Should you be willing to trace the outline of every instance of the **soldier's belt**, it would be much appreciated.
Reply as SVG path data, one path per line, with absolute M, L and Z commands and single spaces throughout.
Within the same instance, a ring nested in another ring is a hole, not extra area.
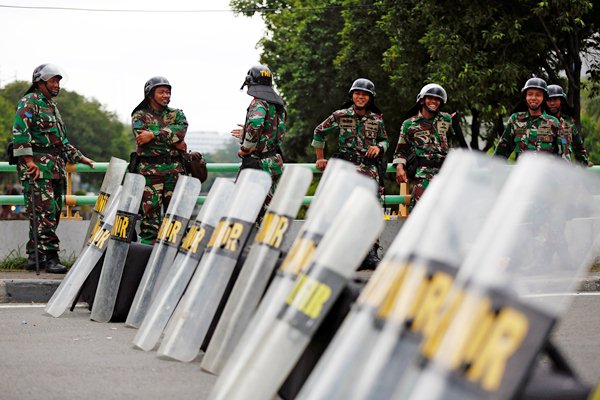
M 32 145 L 31 147 L 33 152 L 38 153 L 48 154 L 56 156 L 62 156 L 64 151 L 64 147 L 46 147 L 42 146 Z
M 433 160 L 420 158 L 418 157 L 416 161 L 418 167 L 440 168 L 441 168 L 442 165 L 444 161 L 444 159 L 437 159 Z
M 369 158 L 356 154 L 340 152 L 336 152 L 332 154 L 332 158 L 339 158 L 357 164 L 363 164 L 369 166 L 373 166 L 378 164 L 378 158 L 376 157 Z
M 138 156 L 140 162 L 145 162 L 159 164 L 176 163 L 181 161 L 179 155 L 167 155 L 163 156 Z

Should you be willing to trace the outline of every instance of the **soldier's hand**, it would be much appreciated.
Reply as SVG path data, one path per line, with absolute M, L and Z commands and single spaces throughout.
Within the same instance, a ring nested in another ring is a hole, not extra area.
M 94 161 L 86 157 L 83 157 L 80 161 L 80 163 L 86 164 L 92 168 L 94 168 Z
M 327 165 L 328 161 L 327 159 L 318 159 L 315 164 L 316 168 L 320 171 L 324 171 Z
M 254 151 L 250 150 L 247 150 L 243 148 L 239 148 L 241 149 L 238 152 L 238 156 L 241 158 L 250 154 Z
M 365 155 L 368 158 L 373 158 L 378 156 L 380 151 L 380 148 L 377 146 L 369 146 L 369 147 Z
M 36 180 L 41 177 L 41 172 L 39 168 L 35 162 L 34 161 L 32 156 L 25 156 L 25 161 L 27 168 L 26 173 L 31 176 L 32 180 Z
M 187 145 L 184 141 L 180 141 L 174 144 L 173 143 L 173 147 L 177 150 L 178 150 L 182 152 L 186 152 L 187 150 Z
M 407 175 L 403 164 L 397 164 L 396 171 L 396 182 L 399 184 L 408 182 Z
M 243 129 L 243 125 L 241 124 L 237 124 L 240 128 L 233 129 L 231 132 L 231 135 L 236 138 L 239 139 L 243 138 L 242 137 Z
M 150 142 L 150 141 L 154 140 L 155 136 L 153 132 L 146 130 L 141 130 L 136 137 L 136 143 L 139 145 L 143 145 Z

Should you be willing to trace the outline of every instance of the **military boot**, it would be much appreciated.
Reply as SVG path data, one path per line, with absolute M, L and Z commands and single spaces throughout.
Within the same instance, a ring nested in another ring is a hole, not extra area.
M 33 253 L 28 255 L 27 263 L 26 264 L 25 269 L 29 271 L 35 271 L 36 269 L 36 258 L 35 253 Z M 43 270 L 45 266 L 46 260 L 45 254 L 41 252 L 38 252 L 38 256 L 39 270 Z
M 62 274 L 66 273 L 68 270 L 65 266 L 61 264 L 58 256 L 57 252 L 52 252 L 54 253 L 49 254 L 49 256 L 45 263 L 45 270 L 47 273 Z
M 373 244 L 373 246 L 357 270 L 375 270 L 382 259 L 378 256 L 378 250 L 382 248 L 379 244 L 379 240 Z

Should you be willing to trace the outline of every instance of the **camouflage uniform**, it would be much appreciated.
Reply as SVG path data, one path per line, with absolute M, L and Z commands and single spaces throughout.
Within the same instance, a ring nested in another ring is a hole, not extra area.
M 558 118 L 561 128 L 561 139 L 562 143 L 563 157 L 571 161 L 575 160 L 586 166 L 588 165 L 589 161 L 583 139 L 576 124 L 574 119 L 572 117 L 563 114 Z
M 24 188 L 24 195 L 26 208 L 30 216 L 35 212 L 37 223 L 38 250 L 44 255 L 59 252 L 59 239 L 56 234 L 56 230 L 59 223 L 62 206 L 62 199 L 65 182 L 65 161 L 78 162 L 84 157 L 82 153 L 70 144 L 66 136 L 66 130 L 57 106 L 53 100 L 46 97 L 40 90 L 36 89 L 22 97 L 17 106 L 13 129 L 14 156 L 19 158 L 17 169 L 18 176 Z M 34 161 L 40 170 L 40 177 L 33 184 L 35 211 L 30 206 L 31 184 L 23 156 L 32 156 Z M 29 240 L 26 246 L 27 253 L 31 255 L 35 253 L 33 217 L 31 218 L 29 229 Z
M 406 171 L 406 163 L 412 153 L 416 156 L 415 161 L 417 167 L 415 177 L 412 182 L 411 200 L 408 207 L 412 210 L 428 186 L 432 178 L 438 173 L 450 147 L 450 140 L 456 136 L 452 126 L 452 118 L 448 113 L 438 112 L 434 118 L 430 120 L 419 114 L 404 121 L 401 130 L 398 143 L 393 158 L 393 164 L 404 164 Z
M 377 157 L 370 159 L 364 156 L 370 146 L 380 146 L 380 154 L 384 154 L 389 145 L 388 139 L 383 120 L 381 115 L 368 110 L 363 117 L 357 116 L 353 106 L 345 109 L 337 110 L 324 121 L 315 128 L 313 137 L 312 146 L 316 148 L 325 148 L 325 136 L 333 134 L 338 136 L 338 151 L 331 156 L 338 157 L 352 162 L 357 166 L 357 171 L 370 177 L 380 184 L 378 171 L 376 163 Z
M 258 157 L 261 169 L 271 175 L 272 179 L 272 184 L 265 204 L 268 205 L 276 189 L 277 184 L 283 168 L 283 161 L 281 153 L 281 147 L 285 130 L 285 125 L 286 115 L 283 107 L 279 107 L 279 112 L 276 105 L 261 99 L 253 98 L 248 108 L 244 128 L 244 133 L 240 139 L 241 151 L 253 151 L 252 156 Z
M 141 203 L 140 242 L 147 244 L 153 244 L 157 236 L 161 221 L 162 212 L 166 210 L 170 202 L 179 174 L 184 173 L 180 152 L 174 149 L 172 145 L 184 140 L 188 125 L 185 115 L 181 110 L 167 107 L 162 111 L 155 111 L 149 107 L 145 107 L 134 112 L 132 116 L 132 127 L 134 136 L 138 135 L 141 131 L 146 130 L 153 131 L 155 139 L 143 145 L 138 145 L 136 149 L 139 159 L 139 163 L 135 171 L 144 176 L 146 183 Z
M 549 115 L 545 112 L 538 116 L 531 116 L 528 111 L 514 113 L 510 117 L 508 123 L 497 147 L 496 154 L 503 156 L 507 158 L 515 151 L 517 157 L 524 151 L 544 152 L 554 154 L 562 155 L 562 142 L 559 137 L 560 133 L 560 122 L 554 117 Z

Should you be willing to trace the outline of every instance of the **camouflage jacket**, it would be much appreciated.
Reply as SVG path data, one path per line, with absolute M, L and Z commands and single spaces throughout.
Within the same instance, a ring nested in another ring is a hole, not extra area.
M 181 161 L 181 153 L 172 146 L 175 144 L 184 140 L 187 130 L 188 124 L 185 116 L 182 110 L 166 107 L 163 111 L 158 111 L 148 108 L 137 110 L 132 116 L 132 125 L 133 135 L 136 136 L 143 130 L 148 130 L 153 132 L 155 136 L 153 140 L 143 145 L 136 146 L 136 152 L 140 157 L 141 155 L 137 170 L 141 175 L 151 175 L 162 176 L 174 173 L 183 173 L 184 171 Z
M 285 132 L 286 112 L 277 112 L 277 107 L 273 104 L 261 99 L 253 98 L 248 108 L 245 123 L 243 135 L 240 139 L 241 149 L 246 151 L 253 150 L 258 153 L 276 150 L 279 154 Z
M 37 89 L 25 95 L 18 103 L 13 128 L 14 156 L 20 157 L 17 167 L 17 171 L 21 180 L 26 179 L 27 175 L 25 172 L 27 168 L 22 156 L 33 156 L 34 161 L 40 169 L 42 179 L 60 179 L 65 177 L 65 162 L 78 162 L 84 157 L 82 153 L 70 144 L 66 136 L 66 129 L 56 104 L 52 99 L 48 99 L 42 92 Z
M 452 126 L 452 118 L 449 114 L 439 111 L 433 119 L 427 119 L 419 113 L 419 114 L 408 119 L 403 122 L 395 152 L 393 158 L 393 164 L 402 164 L 406 165 L 410 155 L 414 153 L 417 165 L 415 177 L 422 179 L 431 179 L 439 170 L 439 166 L 435 167 L 430 165 L 419 165 L 419 160 L 428 160 L 434 163 L 437 162 L 442 163 L 448 153 L 450 146 L 450 139 L 456 136 Z
M 585 148 L 583 139 L 573 118 L 567 115 L 563 115 L 558 118 L 561 128 L 561 137 L 563 153 L 562 157 L 574 162 L 573 158 L 585 166 L 587 166 L 589 161 L 586 149 Z
M 525 151 L 532 151 L 545 152 L 562 155 L 562 142 L 559 137 L 560 133 L 560 122 L 554 117 L 549 115 L 544 112 L 538 116 L 531 116 L 528 111 L 512 114 L 496 149 L 496 153 L 507 158 L 515 151 L 518 155 Z
M 356 114 L 353 106 L 346 109 L 337 110 L 324 121 L 315 128 L 313 137 L 312 146 L 316 148 L 324 148 L 326 136 L 332 134 L 337 136 L 338 140 L 338 152 L 353 154 L 364 158 L 364 156 L 370 146 L 380 146 L 384 153 L 388 149 L 389 143 L 383 120 L 381 115 L 368 111 L 361 117 Z

